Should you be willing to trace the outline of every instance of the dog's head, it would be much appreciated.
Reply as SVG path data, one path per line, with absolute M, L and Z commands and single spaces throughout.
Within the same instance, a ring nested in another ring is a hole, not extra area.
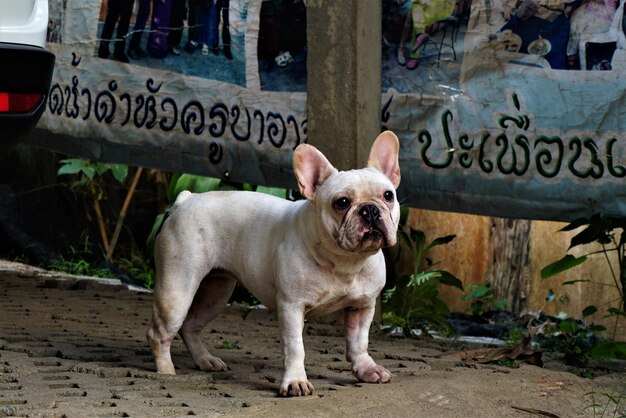
M 396 189 L 400 182 L 400 172 L 398 160 L 399 142 L 395 134 L 387 131 L 380 134 L 372 146 L 366 168 L 341 172 L 334 168 L 320 151 L 311 145 L 301 144 L 294 152 L 293 165 L 301 194 L 315 204 L 320 220 L 320 225 L 339 248 L 350 252 L 367 253 L 375 253 L 382 247 L 395 245 L 400 212 L 399 204 L 396 197 Z

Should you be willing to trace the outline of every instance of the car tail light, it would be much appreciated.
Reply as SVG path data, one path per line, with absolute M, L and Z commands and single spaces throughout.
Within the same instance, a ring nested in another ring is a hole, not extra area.
M 29 93 L 8 93 L 0 92 L 0 113 L 30 113 L 35 110 L 41 101 L 43 96 L 41 94 Z

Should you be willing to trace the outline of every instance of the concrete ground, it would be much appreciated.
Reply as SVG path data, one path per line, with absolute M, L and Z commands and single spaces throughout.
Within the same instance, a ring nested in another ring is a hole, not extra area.
M 352 375 L 344 354 L 345 344 L 342 330 L 332 325 L 308 323 L 305 327 L 306 365 L 309 377 L 316 388 L 316 395 L 306 398 L 286 399 L 276 396 L 281 376 L 281 351 L 277 323 L 261 311 L 253 311 L 245 319 L 242 311 L 232 307 L 207 327 L 204 338 L 209 348 L 230 366 L 227 372 L 207 373 L 196 370 L 182 343 L 174 341 L 173 356 L 178 375 L 166 376 L 156 374 L 145 336 L 151 313 L 151 293 L 134 291 L 116 283 L 66 276 L 0 260 L 0 416 L 64 417 L 129 416 L 135 417 L 214 416 L 317 416 L 532 417 L 620 416 L 626 413 L 626 397 L 614 403 L 606 396 L 626 396 L 625 374 L 609 374 L 590 380 L 568 373 L 559 361 L 544 355 L 545 368 L 525 365 L 515 369 L 480 363 L 469 358 L 461 345 L 422 340 L 395 339 L 380 335 L 371 337 L 370 352 L 374 358 L 394 373 L 394 382 L 383 385 L 360 384 Z

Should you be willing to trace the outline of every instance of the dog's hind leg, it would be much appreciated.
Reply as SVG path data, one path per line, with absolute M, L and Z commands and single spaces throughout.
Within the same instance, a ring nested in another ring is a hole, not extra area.
M 152 323 L 147 332 L 147 338 L 152 350 L 153 356 L 155 360 L 157 372 L 164 374 L 175 374 L 175 369 L 171 357 L 170 351 L 172 342 L 178 331 L 182 325 L 186 315 L 188 306 L 191 304 L 191 300 L 186 303 L 187 307 L 180 307 L 185 304 L 178 300 L 172 300 L 173 298 L 164 299 L 159 292 L 155 292 L 153 308 Z
M 219 358 L 212 355 L 203 344 L 200 337 L 201 332 L 207 324 L 221 313 L 232 293 L 237 282 L 234 276 L 224 271 L 212 271 L 200 284 L 186 318 L 179 332 L 189 351 L 197 367 L 204 371 L 227 371 L 227 365 Z
M 201 281 L 202 277 L 195 279 L 191 277 L 187 278 L 183 277 L 184 268 L 175 263 L 162 263 L 156 258 L 157 278 L 154 291 L 153 302 L 152 322 L 147 332 L 147 338 L 152 350 L 156 365 L 157 372 L 165 374 L 175 374 L 175 369 L 171 357 L 170 349 L 173 340 L 183 324 L 194 298 L 197 287 Z

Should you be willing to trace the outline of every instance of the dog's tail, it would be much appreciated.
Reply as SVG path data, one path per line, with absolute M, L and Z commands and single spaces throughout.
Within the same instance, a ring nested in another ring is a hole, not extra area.
M 157 217 L 158 226 L 153 227 L 153 231 L 148 238 L 149 247 L 154 247 L 154 242 L 161 231 L 165 222 L 168 218 L 178 207 L 183 202 L 189 198 L 193 194 L 189 191 L 185 190 L 179 193 L 173 205 L 164 212 L 162 216 Z
M 156 220 L 148 237 L 147 242 L 150 253 L 154 254 L 154 244 L 159 234 L 163 228 L 163 225 L 167 219 L 183 202 L 191 197 L 192 193 L 188 190 L 184 190 L 179 193 L 174 204 L 167 209 L 161 215 L 157 216 Z
M 178 206 L 183 202 L 189 198 L 192 194 L 191 192 L 187 190 L 183 190 L 183 191 L 179 193 L 172 208 L 172 209 Z

